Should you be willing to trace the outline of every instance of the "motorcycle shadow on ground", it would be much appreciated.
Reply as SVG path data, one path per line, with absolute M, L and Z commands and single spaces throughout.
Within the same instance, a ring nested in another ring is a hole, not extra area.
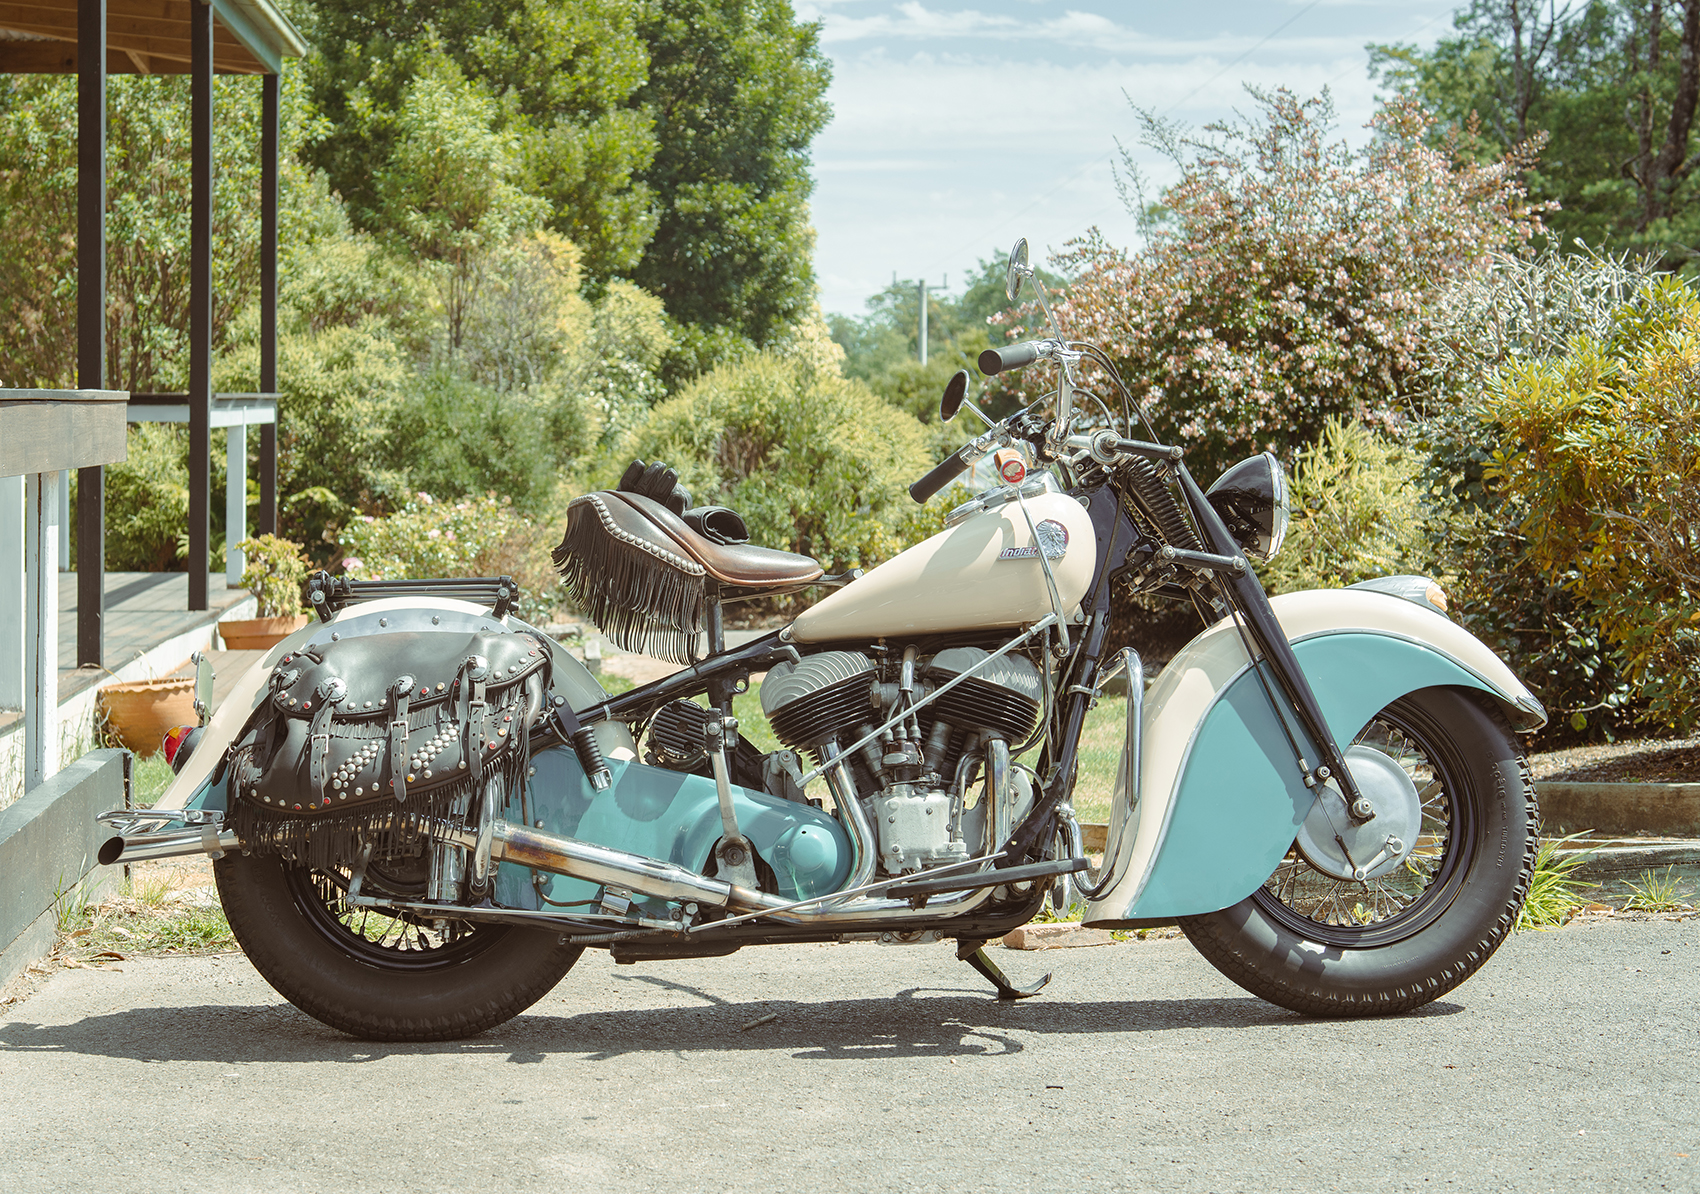
M 360 1063 L 402 1056 L 502 1056 L 510 1063 L 599 1062 L 634 1055 L 786 1051 L 795 1060 L 884 1060 L 896 1058 L 1011 1057 L 1040 1046 L 1045 1036 L 1254 1029 L 1332 1033 L 1354 1022 L 1308 1019 L 1251 997 L 1132 1000 L 1035 999 L 1012 1005 L 963 989 L 910 988 L 885 997 L 843 1000 L 725 1000 L 712 993 L 652 975 L 614 976 L 618 980 L 648 984 L 700 1001 L 692 1005 L 587 1012 L 575 1015 L 526 1014 L 470 1040 L 412 1044 L 358 1041 L 338 1033 L 282 1002 L 265 1006 L 213 1005 L 142 1008 L 89 1017 L 66 1025 L 0 1022 L 0 1052 L 54 1052 L 154 1062 Z M 1467 1010 L 1457 1003 L 1435 1002 L 1397 1019 L 1404 1022 L 1449 1016 Z

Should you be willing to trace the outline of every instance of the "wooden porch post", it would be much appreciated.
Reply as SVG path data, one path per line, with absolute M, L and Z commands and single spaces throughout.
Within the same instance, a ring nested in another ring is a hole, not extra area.
M 85 389 L 105 389 L 105 269 L 107 0 L 78 0 L 78 316 L 77 385 Z M 77 622 L 77 664 L 100 666 L 103 661 L 104 577 L 104 467 L 97 466 L 78 469 Z
M 213 185 L 213 12 L 209 3 L 193 0 L 190 5 L 191 53 L 191 161 L 192 167 L 190 313 L 190 365 L 188 381 L 190 487 L 188 521 L 188 608 L 192 611 L 209 610 L 211 334 L 211 253 Z
M 279 75 L 262 75 L 261 218 L 260 267 L 260 390 L 265 393 L 277 393 L 277 261 L 279 185 Z M 255 534 L 276 534 L 278 529 L 277 486 L 277 426 L 274 422 L 261 425 L 257 465 L 259 474 L 260 498 Z

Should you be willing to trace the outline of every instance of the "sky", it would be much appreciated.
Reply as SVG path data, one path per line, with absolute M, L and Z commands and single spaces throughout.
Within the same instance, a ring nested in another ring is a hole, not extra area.
M 1250 108 L 1244 85 L 1285 86 L 1306 96 L 1331 89 L 1341 138 L 1362 145 L 1378 90 L 1368 71 L 1367 42 L 1429 45 L 1449 31 L 1456 0 L 1168 0 L 793 0 L 799 19 L 822 22 L 821 46 L 833 63 L 832 120 L 812 145 L 815 192 L 811 204 L 821 305 L 827 313 L 862 314 L 866 300 L 897 278 L 957 293 L 976 264 L 1025 235 L 1039 261 L 1094 224 L 1115 244 L 1132 246 L 1135 226 L 1117 194 L 1118 139 L 1156 186 L 1174 176 L 1159 156 L 1140 145 L 1135 105 L 1196 127 Z

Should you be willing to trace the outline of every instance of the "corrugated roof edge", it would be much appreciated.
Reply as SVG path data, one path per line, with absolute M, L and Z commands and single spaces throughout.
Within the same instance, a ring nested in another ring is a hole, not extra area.
M 219 18 L 229 31 L 272 73 L 279 72 L 284 57 L 303 57 L 308 47 L 302 35 L 270 0 L 212 0 Z

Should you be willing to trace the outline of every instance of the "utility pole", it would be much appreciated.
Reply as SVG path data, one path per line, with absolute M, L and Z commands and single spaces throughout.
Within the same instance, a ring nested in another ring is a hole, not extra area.
M 924 279 L 918 282 L 919 306 L 918 341 L 919 345 L 919 363 L 923 365 L 927 364 L 928 358 L 928 338 L 927 283 Z

